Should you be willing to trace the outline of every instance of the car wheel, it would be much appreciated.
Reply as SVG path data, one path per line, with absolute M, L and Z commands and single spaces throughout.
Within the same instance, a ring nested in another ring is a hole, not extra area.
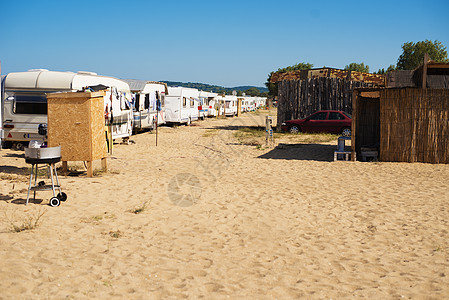
M 296 125 L 292 125 L 289 129 L 289 132 L 294 134 L 298 134 L 300 132 L 300 128 Z
M 351 137 L 352 131 L 351 133 L 351 128 L 347 127 L 346 127 L 344 128 L 343 128 L 341 133 L 343 137 L 344 136 L 347 137 Z

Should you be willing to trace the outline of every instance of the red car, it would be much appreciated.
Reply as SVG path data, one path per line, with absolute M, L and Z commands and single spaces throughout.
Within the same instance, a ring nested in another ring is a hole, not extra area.
M 351 121 L 352 123 L 351 115 L 347 113 L 342 111 L 328 110 L 323 110 L 315 113 L 303 119 L 291 120 L 281 124 L 281 129 L 284 131 L 289 131 L 290 133 L 307 132 L 323 132 L 336 134 L 340 134 L 344 136 L 351 136 Z

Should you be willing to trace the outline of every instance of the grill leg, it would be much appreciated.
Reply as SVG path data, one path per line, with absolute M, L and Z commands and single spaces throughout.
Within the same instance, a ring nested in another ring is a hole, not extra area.
M 53 173 L 53 164 L 51 164 L 50 167 L 51 179 L 52 185 L 53 197 L 56 197 L 55 190 L 54 182 Z
M 34 164 L 32 164 L 30 175 L 30 178 L 28 191 L 27 196 L 26 205 L 28 205 L 30 192 L 32 183 L 33 175 Z
M 36 164 L 34 165 L 35 171 L 35 178 L 34 185 L 35 187 L 37 183 L 38 171 L 38 164 Z M 33 198 L 35 201 L 36 192 L 34 189 L 34 194 Z
M 53 164 L 54 172 L 56 180 L 56 184 L 59 190 L 59 194 L 60 193 L 62 192 L 61 187 L 59 183 L 58 175 L 57 174 L 56 166 L 57 165 Z

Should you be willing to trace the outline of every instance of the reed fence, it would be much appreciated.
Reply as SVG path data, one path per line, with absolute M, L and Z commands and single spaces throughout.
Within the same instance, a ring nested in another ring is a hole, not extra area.
M 449 90 L 443 89 L 400 88 L 396 89 L 384 89 L 380 91 L 380 160 L 385 161 L 408 162 L 441 163 L 449 163 Z
M 353 81 L 337 78 L 319 77 L 321 78 L 312 78 L 300 80 L 287 80 L 278 82 L 277 127 L 279 129 L 282 122 L 293 119 L 303 118 L 319 110 L 340 110 L 348 113 L 352 113 L 352 92 L 355 87 L 370 87 L 375 84 L 371 83 L 358 81 Z

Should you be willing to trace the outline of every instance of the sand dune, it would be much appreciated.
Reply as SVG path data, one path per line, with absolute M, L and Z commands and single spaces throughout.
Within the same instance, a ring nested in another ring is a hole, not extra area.
M 276 139 L 276 149 L 241 144 L 234 134 L 240 127 L 264 125 L 265 113 L 251 113 L 239 118 L 220 120 L 212 119 L 179 128 L 161 127 L 157 148 L 154 133 L 145 133 L 133 136 L 134 145 L 116 145 L 113 155 L 108 160 L 109 172 L 93 178 L 82 176 L 61 176 L 61 184 L 70 199 L 57 208 L 47 206 L 50 193 L 38 192 L 36 201 L 27 206 L 23 205 L 28 184 L 27 166 L 19 151 L 0 150 L 0 299 L 122 298 L 141 299 L 166 298 L 321 298 L 371 298 L 380 299 L 415 298 L 446 298 L 449 293 L 449 165 L 388 163 L 331 162 L 336 141 L 308 144 L 293 142 L 287 135 Z M 18 226 L 42 213 L 41 221 L 37 229 L 11 232 L 12 223 Z M 139 215 L 132 212 L 146 204 L 145 209 Z

